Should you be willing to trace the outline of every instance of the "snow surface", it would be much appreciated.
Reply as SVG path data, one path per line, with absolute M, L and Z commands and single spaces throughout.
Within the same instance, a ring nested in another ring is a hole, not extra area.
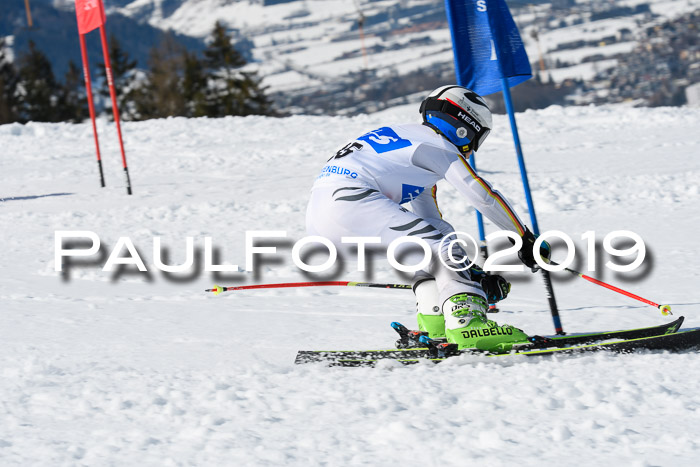
M 376 369 L 335 369 L 292 365 L 298 349 L 353 349 L 391 347 L 395 337 L 388 323 L 396 319 L 414 327 L 412 294 L 408 291 L 326 288 L 234 292 L 215 297 L 202 292 L 213 284 L 229 285 L 306 280 L 292 264 L 289 243 L 259 266 L 259 273 L 227 273 L 221 278 L 199 270 L 183 275 L 161 273 L 153 267 L 153 236 L 160 236 L 173 264 L 184 261 L 185 237 L 192 236 L 198 250 L 209 235 L 220 253 L 219 263 L 245 265 L 245 230 L 287 230 L 289 240 L 302 238 L 308 189 L 327 158 L 349 139 L 384 124 L 417 120 L 417 109 L 411 106 L 353 118 L 296 116 L 287 118 L 166 119 L 122 125 L 135 195 L 126 196 L 113 124 L 99 121 L 107 188 L 99 189 L 90 124 L 0 125 L 0 244 L 0 463 L 4 465 L 514 465 L 698 465 L 700 416 L 699 361 L 696 354 L 590 355 L 569 358 L 497 361 L 474 357 L 404 368 L 388 364 Z M 699 109 L 612 107 L 547 108 L 517 115 L 541 230 L 558 229 L 572 236 L 578 246 L 579 270 L 587 266 L 583 232 L 594 230 L 599 241 L 610 231 L 628 229 L 642 236 L 650 252 L 641 273 L 615 274 L 603 267 L 609 256 L 600 253 L 597 277 L 655 301 L 672 304 L 676 316 L 685 315 L 687 327 L 700 326 L 698 230 L 700 226 Z M 555 288 L 565 330 L 571 333 L 652 325 L 668 321 L 656 309 L 568 275 L 556 274 Z M 149 269 L 149 275 L 130 267 L 118 274 L 100 271 L 106 257 L 70 267 L 68 279 L 53 270 L 55 230 L 91 230 L 98 234 L 108 255 L 120 236 L 130 236 Z M 512 200 L 524 220 L 528 217 L 506 117 L 495 115 L 495 129 L 479 155 L 478 165 L 485 177 Z M 541 282 L 529 273 L 509 275 L 514 288 L 495 320 L 521 327 L 529 333 L 550 334 L 553 328 Z M 439 187 L 441 211 L 456 227 L 476 234 L 474 213 L 447 184 Z M 366 277 L 349 261 L 335 279 L 403 282 L 384 261 L 376 260 Z

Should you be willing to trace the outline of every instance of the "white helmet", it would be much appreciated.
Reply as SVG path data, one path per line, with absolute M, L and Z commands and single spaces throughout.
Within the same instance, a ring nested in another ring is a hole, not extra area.
M 492 114 L 483 97 L 464 87 L 455 85 L 449 85 L 438 88 L 434 91 L 421 103 L 420 110 L 425 123 L 440 133 L 456 146 L 464 155 L 471 150 L 477 151 L 491 130 L 492 124 Z

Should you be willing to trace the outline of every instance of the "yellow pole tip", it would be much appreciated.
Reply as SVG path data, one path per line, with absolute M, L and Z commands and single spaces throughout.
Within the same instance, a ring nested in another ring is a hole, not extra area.
M 223 292 L 223 288 L 221 286 L 215 285 L 214 284 L 213 290 L 215 295 L 218 295 Z
M 672 315 L 671 308 L 669 305 L 662 305 L 658 308 L 660 308 L 661 312 L 664 316 Z

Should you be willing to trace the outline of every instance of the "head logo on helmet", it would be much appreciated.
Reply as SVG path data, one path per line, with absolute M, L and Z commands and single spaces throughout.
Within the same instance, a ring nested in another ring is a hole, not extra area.
M 455 85 L 441 87 L 432 92 L 422 103 L 420 109 L 425 124 L 444 136 L 464 154 L 472 150 L 477 151 L 491 130 L 492 124 L 492 117 L 490 109 L 483 98 L 467 88 Z

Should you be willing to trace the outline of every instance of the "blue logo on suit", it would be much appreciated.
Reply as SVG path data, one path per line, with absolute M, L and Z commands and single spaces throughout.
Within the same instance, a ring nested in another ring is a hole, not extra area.
M 359 137 L 358 139 L 366 142 L 378 153 L 382 153 L 407 147 L 413 145 L 408 139 L 402 139 L 391 127 L 383 127 Z
M 406 184 L 402 184 L 402 198 L 399 204 L 403 204 L 404 203 L 409 202 L 416 198 L 424 191 L 424 187 Z

